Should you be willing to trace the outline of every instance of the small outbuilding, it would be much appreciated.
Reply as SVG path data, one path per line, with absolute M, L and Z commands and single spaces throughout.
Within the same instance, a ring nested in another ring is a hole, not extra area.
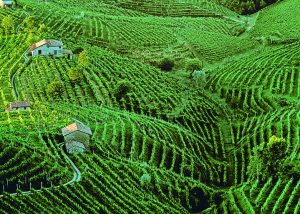
M 73 55 L 71 50 L 65 50 L 63 47 L 63 42 L 59 41 L 60 40 L 49 39 L 45 39 L 30 46 L 28 53 L 31 56 L 48 56 L 61 57 L 65 55 L 63 54 L 68 54 L 70 60 L 71 58 L 72 60 L 72 55 Z
M 20 101 L 18 102 L 10 102 L 10 104 L 8 108 L 6 108 L 6 111 L 15 111 L 17 110 L 24 111 L 28 109 L 30 109 L 30 102 L 28 101 Z
M 67 151 L 68 153 L 83 152 L 86 150 L 89 150 L 89 143 L 90 137 L 92 134 L 92 132 L 90 128 L 79 122 L 75 122 L 63 128 L 62 129 L 62 134 L 64 138 L 66 146 Z
M 68 153 L 78 153 L 83 152 L 85 151 L 85 147 L 82 143 L 75 141 L 70 141 L 72 142 L 68 142 L 64 145 L 66 145 L 66 149 Z
M 0 7 L 4 8 L 7 7 L 12 7 L 12 0 L 0 0 Z

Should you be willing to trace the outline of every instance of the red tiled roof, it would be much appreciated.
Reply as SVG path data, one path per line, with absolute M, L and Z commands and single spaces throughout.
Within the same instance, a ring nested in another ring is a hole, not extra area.
M 41 41 L 36 43 L 31 46 L 30 45 L 29 52 L 30 52 L 36 49 L 37 48 L 42 46 L 46 44 L 50 47 L 56 47 L 63 46 L 63 43 L 60 41 L 52 39 L 43 39 L 45 40 L 41 40 Z
M 87 134 L 92 135 L 91 129 L 89 127 L 85 126 L 82 124 L 76 122 L 74 123 L 73 123 L 63 128 L 62 131 L 63 136 L 65 136 L 74 132 L 79 131 L 80 131 Z

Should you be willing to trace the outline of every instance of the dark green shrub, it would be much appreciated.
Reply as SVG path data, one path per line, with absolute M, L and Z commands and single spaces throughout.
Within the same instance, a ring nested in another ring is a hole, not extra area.
M 129 82 L 125 80 L 121 80 L 123 81 L 119 81 L 116 86 L 114 92 L 114 96 L 115 96 L 117 101 L 119 101 L 127 95 L 132 89 L 132 84 Z
M 257 178 L 263 181 L 267 180 L 270 176 L 275 178 L 279 177 L 282 171 L 284 165 L 283 164 L 287 156 L 286 150 L 287 146 L 285 139 L 277 137 L 273 135 L 269 140 L 268 143 L 264 142 L 255 148 L 254 149 L 254 154 L 250 158 L 250 162 L 248 168 L 247 174 L 249 175 L 250 179 L 255 179 Z
M 198 59 L 188 59 L 185 64 L 185 69 L 188 71 L 193 72 L 199 70 L 201 70 L 203 67 L 203 63 Z
M 166 58 L 162 60 L 159 64 L 159 68 L 163 71 L 171 71 L 173 68 L 175 64 L 174 61 L 168 58 Z
M 64 92 L 65 88 L 64 89 L 64 85 L 62 81 L 56 81 L 49 83 L 46 90 L 49 95 L 54 97 L 59 96 L 61 97 Z
M 82 81 L 83 77 L 82 73 L 79 72 L 76 68 L 72 67 L 71 67 L 68 72 L 68 76 L 71 82 L 79 84 Z

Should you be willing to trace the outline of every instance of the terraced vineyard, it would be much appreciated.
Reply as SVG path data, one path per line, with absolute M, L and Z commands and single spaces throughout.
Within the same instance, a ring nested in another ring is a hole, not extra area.
M 300 213 L 300 76 L 300 43 L 297 33 L 299 11 L 296 0 L 287 0 L 269 6 L 251 17 L 242 16 L 225 7 L 230 3 L 213 0 L 156 1 L 102 0 L 81 1 L 77 0 L 53 1 L 19 0 L 13 8 L 0 9 L 0 209 L 0 213 L 284 213 Z M 92 131 L 89 147 L 82 153 L 71 153 L 60 130 L 73 122 L 86 124 Z M 64 42 L 62 48 L 72 50 L 72 60 L 66 56 L 43 56 L 33 57 L 28 55 L 29 46 L 44 39 L 54 39 Z M 10 102 L 30 101 L 30 109 L 9 111 Z

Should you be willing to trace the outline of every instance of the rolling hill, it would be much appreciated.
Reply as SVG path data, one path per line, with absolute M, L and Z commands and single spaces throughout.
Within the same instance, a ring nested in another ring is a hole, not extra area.
M 0 213 L 300 213 L 300 174 L 298 165 L 300 158 L 300 45 L 298 29 L 300 11 L 297 0 L 284 0 L 259 11 L 251 17 L 239 15 L 227 1 L 199 0 L 169 1 L 93 0 L 89 1 L 69 0 L 40 1 L 36 0 L 18 0 L 12 8 L 0 9 Z M 82 153 L 68 153 L 60 130 L 74 121 L 82 123 L 91 128 L 90 148 Z M 44 39 L 55 39 L 63 42 L 63 48 L 73 51 L 72 60 L 67 57 L 44 56 L 34 57 L 28 55 L 29 46 Z M 267 172 L 273 161 L 266 167 L 257 157 L 260 150 L 263 155 L 273 144 L 272 139 L 281 139 L 287 149 L 267 154 L 270 159 L 275 155 L 280 165 L 273 169 L 266 180 L 262 174 Z M 30 100 L 31 109 L 12 111 L 7 110 L 11 102 Z M 265 167 L 252 173 L 253 162 Z M 283 151 L 286 158 L 281 161 L 280 156 Z

